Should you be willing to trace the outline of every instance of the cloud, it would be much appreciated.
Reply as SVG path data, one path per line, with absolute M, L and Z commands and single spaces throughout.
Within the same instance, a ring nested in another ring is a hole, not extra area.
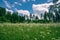
M 24 2 L 26 2 L 26 0 L 21 0 Z
M 46 12 L 44 11 L 48 12 L 48 9 L 50 5 L 53 5 L 53 3 L 47 3 L 43 4 L 39 4 L 35 5 L 35 4 L 32 5 L 33 11 L 39 11 L 42 12 L 40 11 Z
M 35 2 L 37 0 L 27 0 L 28 2 L 32 1 Z
M 27 10 L 17 10 L 19 16 L 21 14 L 24 16 L 25 15 L 29 16 L 30 14 L 31 13 Z
M 12 7 L 15 7 L 15 4 L 13 4 Z
M 47 2 L 52 2 L 54 0 L 47 0 Z
M 13 9 L 16 11 L 19 9 L 15 8 Z
M 16 4 L 18 4 L 18 2 L 13 2 Z
M 22 6 L 22 4 L 20 2 L 18 5 Z
M 6 8 L 6 13 L 8 12 L 12 12 L 10 13 L 13 14 L 13 11 Z
M 60 0 L 58 0 L 57 4 L 60 3 Z
M 14 2 L 14 4 L 22 6 L 22 4 L 18 2 Z
M 37 0 L 22 0 L 22 2 L 28 2 L 32 1 L 35 2 Z
M 10 4 L 6 1 L 4 0 L 3 1 L 8 8 L 11 8 Z
M 22 6 L 22 4 L 18 2 L 14 2 L 14 4 L 12 4 L 12 8 L 13 7 L 17 6 L 15 5 Z
M 42 4 L 36 4 L 38 5 L 33 4 L 32 7 L 34 14 L 37 14 L 38 17 L 42 14 L 40 13 L 44 14 L 45 12 L 49 12 L 49 10 L 48 9 L 50 5 L 53 5 L 53 3 L 46 3 Z M 40 19 L 40 18 L 39 17 L 39 19 Z

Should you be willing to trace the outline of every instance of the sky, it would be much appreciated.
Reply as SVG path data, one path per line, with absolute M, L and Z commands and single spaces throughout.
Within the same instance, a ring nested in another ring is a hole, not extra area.
M 14 10 L 18 9 L 21 10 L 19 9 L 26 10 L 32 11 L 32 5 L 35 4 L 39 4 L 46 3 L 48 1 L 46 0 L 0 0 L 0 7 L 2 7 Z
M 16 11 L 20 13 L 28 13 L 26 14 L 33 13 L 35 10 L 35 13 L 37 13 L 42 10 L 43 11 L 47 10 L 48 11 L 47 9 L 50 4 L 53 4 L 51 3 L 47 3 L 53 1 L 51 0 L 0 0 L 0 7 L 1 7 L 11 10 L 9 11 L 13 10 L 11 11 Z M 48 4 L 48 5 L 47 6 L 47 4 Z

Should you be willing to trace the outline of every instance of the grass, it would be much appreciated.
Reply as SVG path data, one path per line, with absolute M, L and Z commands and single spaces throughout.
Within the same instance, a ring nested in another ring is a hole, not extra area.
M 0 40 L 60 40 L 60 23 L 55 23 L 43 24 L 39 23 L 41 24 L 37 23 L 38 24 L 34 23 L 28 23 L 30 24 L 24 23 L 19 23 L 21 24 L 15 23 L 17 24 L 9 23 L 2 23 L 4 24 L 0 24 Z

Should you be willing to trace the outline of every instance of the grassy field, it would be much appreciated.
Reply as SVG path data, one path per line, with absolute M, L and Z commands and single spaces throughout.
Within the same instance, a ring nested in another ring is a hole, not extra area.
M 17 24 L 9 23 L 3 23 L 1 24 L 0 22 L 0 40 L 60 40 L 60 23 L 53 23 L 43 24 L 39 23 L 41 24 L 37 23 L 38 24 L 32 23 L 28 23 L 30 24 L 26 23 L 19 23 L 21 24 L 15 23 Z

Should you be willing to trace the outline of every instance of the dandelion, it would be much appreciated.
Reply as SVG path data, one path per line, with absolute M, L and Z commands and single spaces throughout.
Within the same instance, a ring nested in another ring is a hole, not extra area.
M 57 33 L 59 31 L 56 30 L 55 32 Z
M 27 30 L 28 31 L 30 31 L 29 27 Z
M 42 32 L 44 31 L 40 32 L 42 34 L 45 32 Z
M 22 31 L 23 31 L 23 29 L 19 29 Z
M 52 38 L 52 40 L 55 40 L 55 38 Z
M 47 34 L 50 34 L 50 32 L 47 32 Z
M 45 38 L 45 36 L 41 36 L 44 38 Z
M 36 40 L 37 40 L 37 38 L 33 38 Z
M 29 38 L 29 35 L 26 35 L 26 38 Z

